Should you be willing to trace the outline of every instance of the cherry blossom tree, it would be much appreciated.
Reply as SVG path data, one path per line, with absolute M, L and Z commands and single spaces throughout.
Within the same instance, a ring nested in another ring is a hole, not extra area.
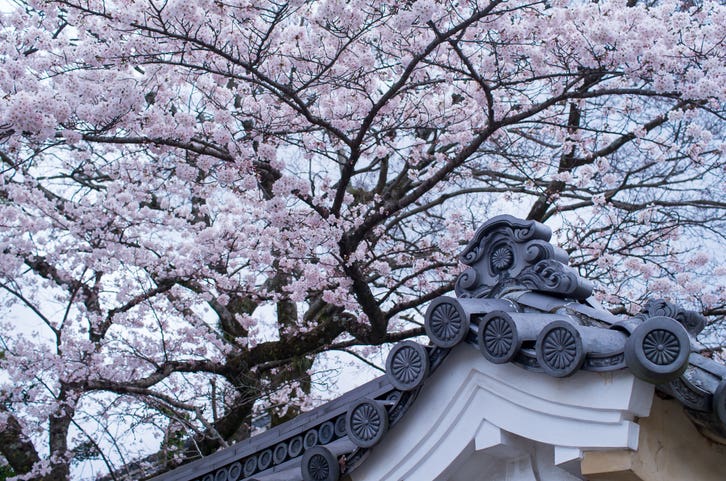
M 548 223 L 582 275 L 597 283 L 597 298 L 615 313 L 634 314 L 648 297 L 666 297 L 701 311 L 711 322 L 703 341 L 717 351 L 725 336 L 718 330 L 725 311 L 724 102 L 726 98 L 726 7 L 710 1 L 682 2 L 491 0 L 319 0 L 138 0 L 16 0 L 15 9 L 2 17 L 0 32 L 0 296 L 0 450 L 7 468 L 24 479 L 61 480 L 82 460 L 97 457 L 118 480 L 134 452 L 129 441 L 135 431 L 157 436 L 162 470 L 249 436 L 255 410 L 271 410 L 275 423 L 309 406 L 315 359 L 327 352 L 375 365 L 378 346 L 422 334 L 421 314 L 429 300 L 451 291 L 458 270 L 457 253 L 481 221 L 504 212 Z

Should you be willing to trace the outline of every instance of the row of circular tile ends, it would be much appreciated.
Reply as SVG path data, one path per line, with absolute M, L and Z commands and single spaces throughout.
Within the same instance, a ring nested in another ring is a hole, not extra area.
M 197 481 L 237 481 L 241 479 L 255 481 L 254 475 L 302 455 L 301 469 L 304 481 L 337 481 L 340 476 L 339 460 L 325 445 L 345 436 L 359 448 L 369 448 L 378 443 L 388 429 L 388 413 L 386 407 L 395 403 L 395 396 L 390 396 L 382 401 L 365 398 L 359 400 L 350 407 L 346 413 L 308 430 L 302 435 L 298 435 L 232 464 L 218 469 L 202 477 Z
M 530 370 L 541 371 L 555 377 L 567 377 L 581 369 L 593 371 L 611 371 L 627 367 L 636 377 L 656 385 L 664 385 L 681 379 L 688 368 L 691 355 L 691 339 L 685 326 L 676 319 L 662 315 L 639 315 L 605 327 L 582 324 L 569 315 L 540 312 L 517 312 L 512 304 L 512 310 L 491 309 L 492 303 L 487 300 L 441 296 L 431 303 L 425 316 L 425 330 L 432 343 L 439 347 L 448 349 L 465 340 L 476 345 L 487 360 L 497 364 L 514 362 Z M 726 428 L 726 371 L 720 368 L 714 385 L 702 392 L 722 428 Z M 399 378 L 399 390 L 405 381 L 419 382 L 401 366 L 414 366 L 408 359 L 412 348 L 401 346 L 402 352 L 392 361 L 389 376 Z M 717 366 L 711 360 L 702 361 Z
M 426 333 L 435 345 L 449 349 L 471 335 L 476 337 L 476 342 L 483 356 L 493 363 L 502 364 L 518 360 L 534 351 L 536 362 L 528 363 L 528 367 L 535 367 L 554 377 L 568 377 L 582 368 L 590 370 L 613 370 L 627 367 L 638 377 L 655 384 L 667 382 L 680 376 L 687 366 L 690 352 L 690 340 L 686 329 L 674 319 L 662 315 L 613 325 L 610 329 L 582 325 L 568 315 L 539 312 L 523 312 L 481 309 L 477 312 L 477 299 L 458 299 L 442 296 L 432 302 L 425 316 Z M 587 357 L 612 359 L 608 362 L 585 363 Z
M 682 325 L 671 317 L 657 316 L 632 320 L 606 328 L 582 325 L 568 316 L 538 312 L 522 312 L 486 309 L 486 302 L 478 303 L 476 299 L 457 299 L 442 295 L 431 303 L 425 316 L 425 330 L 434 346 L 447 350 L 465 340 L 476 344 L 485 359 L 497 364 L 516 362 L 530 369 L 539 370 L 556 377 L 570 376 L 580 369 L 600 371 L 628 368 L 638 377 L 654 384 L 662 384 L 678 378 L 687 369 L 690 350 L 689 335 Z M 433 349 L 408 340 L 396 344 L 389 353 L 386 363 L 386 375 L 393 388 L 384 399 L 361 399 L 351 405 L 346 414 L 325 422 L 307 432 L 205 476 L 198 481 L 256 481 L 253 475 L 302 454 L 301 469 L 303 481 L 339 481 L 343 460 L 324 445 L 345 436 L 360 449 L 368 449 L 377 444 L 389 428 L 389 407 L 394 405 L 400 393 L 420 388 L 432 370 L 429 353 Z M 714 409 L 722 422 L 726 421 L 726 380 L 722 380 L 713 397 Z M 609 360 L 605 362 L 585 362 L 592 358 Z

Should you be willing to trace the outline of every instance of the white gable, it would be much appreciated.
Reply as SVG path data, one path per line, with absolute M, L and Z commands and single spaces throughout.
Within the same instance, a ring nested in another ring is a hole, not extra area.
M 565 380 L 525 370 L 511 364 L 493 364 L 484 359 L 477 350 L 467 345 L 460 345 L 451 352 L 442 366 L 432 375 L 404 420 L 389 431 L 380 444 L 371 450 L 369 457 L 351 476 L 354 481 L 560 481 L 579 479 L 565 470 L 570 469 L 577 476 L 581 454 L 584 450 L 637 449 L 638 427 L 634 418 L 648 415 L 654 386 L 636 378 L 626 370 L 603 373 L 580 371 Z

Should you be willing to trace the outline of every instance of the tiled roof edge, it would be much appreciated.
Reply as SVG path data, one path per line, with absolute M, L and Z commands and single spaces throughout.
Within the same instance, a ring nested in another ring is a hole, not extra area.
M 337 481 L 360 465 L 368 449 L 378 443 L 390 427 L 403 419 L 429 375 L 439 366 L 451 348 L 463 342 L 477 348 L 490 363 L 514 363 L 522 368 L 558 378 L 568 377 L 581 370 L 603 372 L 628 369 L 637 377 L 656 386 L 659 392 L 677 399 L 706 436 L 726 444 L 726 367 L 700 354 L 696 336 L 705 325 L 704 317 L 663 300 L 651 300 L 637 316 L 618 318 L 601 308 L 592 297 L 592 284 L 567 265 L 569 256 L 562 250 L 548 243 L 552 232 L 540 223 L 500 215 L 482 225 L 459 258 L 468 267 L 456 281 L 456 297 L 442 296 L 431 302 L 425 316 L 425 330 L 432 344 L 426 347 L 409 340 L 397 343 L 387 357 L 386 374 L 278 427 L 158 477 L 152 481 L 260 481 L 284 478 L 288 481 Z

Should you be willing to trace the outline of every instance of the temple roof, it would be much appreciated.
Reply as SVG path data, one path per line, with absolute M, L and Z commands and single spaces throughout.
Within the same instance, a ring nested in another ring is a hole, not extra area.
M 521 378 L 532 385 L 551 381 L 558 391 L 603 385 L 597 376 L 578 373 L 611 373 L 654 387 L 661 395 L 675 398 L 704 435 L 726 445 L 726 367 L 700 354 L 701 348 L 695 337 L 705 325 L 704 317 L 663 300 L 650 300 L 641 313 L 632 317 L 616 317 L 605 310 L 591 297 L 592 285 L 569 266 L 567 253 L 549 243 L 551 232 L 544 224 L 500 215 L 483 224 L 459 258 L 468 267 L 456 281 L 456 297 L 442 296 L 431 302 L 425 316 L 425 329 L 431 343 L 425 346 L 409 340 L 398 343 L 391 350 L 386 361 L 386 374 L 286 423 L 153 479 L 157 481 L 276 481 L 335 481 L 359 468 L 370 450 L 405 418 L 435 371 L 449 368 L 445 359 L 453 349 L 470 354 L 457 354 L 458 366 L 478 351 L 478 369 L 510 389 L 498 376 Z M 641 415 L 637 409 L 623 408 L 622 422 Z M 608 406 L 596 406 L 591 409 L 602 414 Z M 634 449 L 628 435 L 623 446 Z

